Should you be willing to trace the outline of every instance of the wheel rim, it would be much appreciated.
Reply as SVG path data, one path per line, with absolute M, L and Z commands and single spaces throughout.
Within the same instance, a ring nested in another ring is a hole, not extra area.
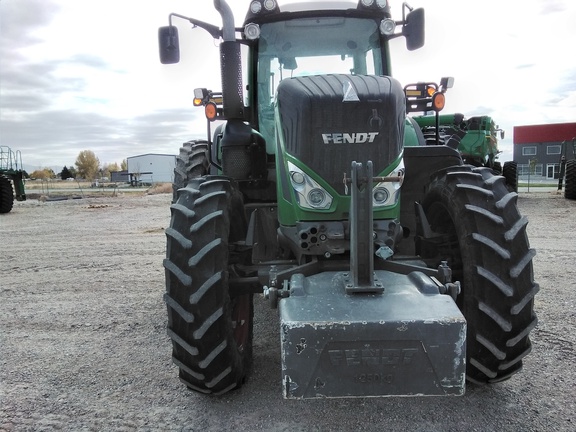
M 463 282 L 463 266 L 460 246 L 454 222 L 447 208 L 441 202 L 436 202 L 431 205 L 428 211 L 428 220 L 434 232 L 445 235 L 445 240 L 438 247 L 438 258 L 442 260 L 449 260 L 448 264 L 452 271 L 452 280 Z M 456 303 L 462 311 L 463 306 L 463 296 L 458 296 Z

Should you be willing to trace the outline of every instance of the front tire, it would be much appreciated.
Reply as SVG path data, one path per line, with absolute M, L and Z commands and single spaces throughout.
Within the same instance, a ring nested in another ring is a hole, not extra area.
M 490 169 L 459 166 L 435 174 L 422 203 L 425 213 L 432 228 L 437 237 L 425 241 L 426 245 L 421 249 L 431 265 L 437 265 L 442 260 L 447 260 L 453 271 L 453 280 L 460 280 L 463 289 L 456 302 L 467 320 L 467 380 L 477 383 L 489 383 L 505 380 L 522 368 L 522 360 L 531 350 L 529 334 L 537 322 L 533 309 L 533 299 L 539 288 L 533 281 L 532 259 L 536 251 L 530 249 L 526 232 L 527 219 L 520 216 L 516 204 L 517 194 L 508 190 L 503 177 L 493 175 Z
M 503 166 L 502 174 L 506 181 L 506 183 L 510 191 L 514 192 L 518 192 L 518 177 L 517 162 L 511 161 L 506 161 Z
M 566 163 L 565 186 L 565 191 L 564 195 L 566 199 L 576 200 L 576 160 L 570 160 Z
M 185 188 L 180 189 L 177 202 L 171 206 L 172 216 L 170 226 L 166 231 L 167 239 L 167 258 L 163 261 L 166 272 L 166 289 L 165 300 L 168 312 L 168 333 L 172 340 L 174 362 L 180 369 L 179 378 L 192 390 L 207 394 L 222 394 L 242 385 L 250 367 L 252 356 L 253 303 L 252 294 L 236 295 L 228 289 L 229 271 L 233 255 L 230 251 L 232 243 L 245 237 L 245 227 L 241 197 L 234 183 L 225 177 L 208 177 L 191 180 Z
M 209 166 L 209 157 L 208 159 L 209 146 L 208 142 L 203 140 L 192 140 L 183 144 L 177 157 L 174 171 L 173 192 L 173 204 L 177 199 L 177 190 L 185 187 L 191 179 L 201 177 L 208 174 Z

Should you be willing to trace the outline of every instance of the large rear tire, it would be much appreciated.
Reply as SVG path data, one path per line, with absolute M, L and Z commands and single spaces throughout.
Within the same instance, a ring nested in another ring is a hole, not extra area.
M 565 187 L 565 191 L 564 195 L 566 199 L 576 200 L 576 160 L 570 160 L 566 162 Z
M 422 203 L 431 228 L 439 237 L 428 241 L 422 249 L 424 256 L 434 265 L 439 264 L 440 260 L 447 260 L 453 271 L 453 279 L 461 282 L 462 290 L 456 301 L 467 321 L 467 380 L 477 383 L 489 383 L 505 380 L 522 368 L 522 360 L 531 350 L 529 334 L 537 322 L 533 309 L 533 299 L 539 288 L 533 280 L 532 259 L 536 251 L 530 249 L 526 232 L 527 219 L 520 216 L 516 204 L 517 194 L 508 190 L 503 177 L 494 175 L 490 169 L 459 166 L 437 173 L 433 178 Z
M 241 196 L 232 180 L 223 177 L 210 176 L 191 180 L 187 186 L 179 190 L 177 202 L 171 206 L 172 216 L 170 226 L 166 231 L 167 239 L 167 258 L 163 261 L 166 272 L 166 289 L 165 300 L 168 312 L 168 333 L 172 340 L 174 362 L 180 369 L 179 377 L 190 389 L 207 394 L 221 394 L 241 386 L 249 370 L 252 356 L 253 302 L 252 294 L 235 295 L 229 288 L 230 265 L 233 260 L 232 243 L 245 237 L 245 223 Z
M 10 179 L 4 175 L 0 175 L 0 214 L 8 213 L 12 210 L 14 201 L 14 193 Z
M 186 186 L 191 179 L 201 177 L 208 174 L 209 166 L 209 159 L 208 155 L 209 149 L 209 145 L 207 141 L 201 140 L 194 140 L 184 143 L 180 149 L 180 152 L 176 159 L 176 163 L 174 171 L 173 192 L 173 204 L 177 200 L 177 190 Z

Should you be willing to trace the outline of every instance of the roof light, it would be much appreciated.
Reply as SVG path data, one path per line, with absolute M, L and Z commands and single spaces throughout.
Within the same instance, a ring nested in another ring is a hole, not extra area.
M 267 16 L 281 12 L 277 0 L 252 0 L 247 14 L 245 18 L 244 23 L 257 22 L 261 19 Z
M 244 30 L 244 34 L 247 40 L 255 40 L 259 38 L 260 34 L 260 28 L 258 24 L 252 23 L 250 23 L 245 26 Z
M 358 5 L 358 9 L 362 9 L 366 10 L 367 9 L 380 12 L 379 13 L 385 12 L 383 13 L 389 13 L 389 6 L 387 0 L 359 0 Z
M 274 0 L 264 0 L 264 8 L 269 11 L 271 11 L 277 7 L 276 1 Z
M 253 1 L 250 5 L 250 10 L 253 14 L 257 14 L 261 11 L 262 7 L 262 4 L 258 1 Z
M 385 18 L 387 19 L 382 20 L 379 27 L 381 34 L 388 36 L 393 35 L 396 27 L 396 25 L 395 21 L 389 18 Z

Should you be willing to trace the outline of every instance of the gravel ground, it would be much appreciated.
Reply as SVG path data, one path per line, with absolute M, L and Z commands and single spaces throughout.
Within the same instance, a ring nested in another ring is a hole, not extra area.
M 576 311 L 573 289 L 576 278 L 576 203 L 553 193 L 520 193 L 519 210 L 530 219 L 528 228 L 531 245 L 539 251 L 534 261 L 535 278 L 542 288 L 534 303 L 540 322 L 532 334 L 533 352 L 525 359 L 523 371 L 506 382 L 486 387 L 469 386 L 464 398 L 397 398 L 285 401 L 281 395 L 278 317 L 260 297 L 256 299 L 255 312 L 254 371 L 243 389 L 221 397 L 206 397 L 190 392 L 178 381 L 176 368 L 170 363 L 171 345 L 166 333 L 166 311 L 162 299 L 165 283 L 162 262 L 165 251 L 164 229 L 169 225 L 170 195 L 128 196 L 49 202 L 30 201 L 15 204 L 13 212 L 0 216 L 0 431 L 56 430 L 89 431 L 175 430 L 192 431 L 383 431 L 576 431 L 576 356 L 574 352 Z

